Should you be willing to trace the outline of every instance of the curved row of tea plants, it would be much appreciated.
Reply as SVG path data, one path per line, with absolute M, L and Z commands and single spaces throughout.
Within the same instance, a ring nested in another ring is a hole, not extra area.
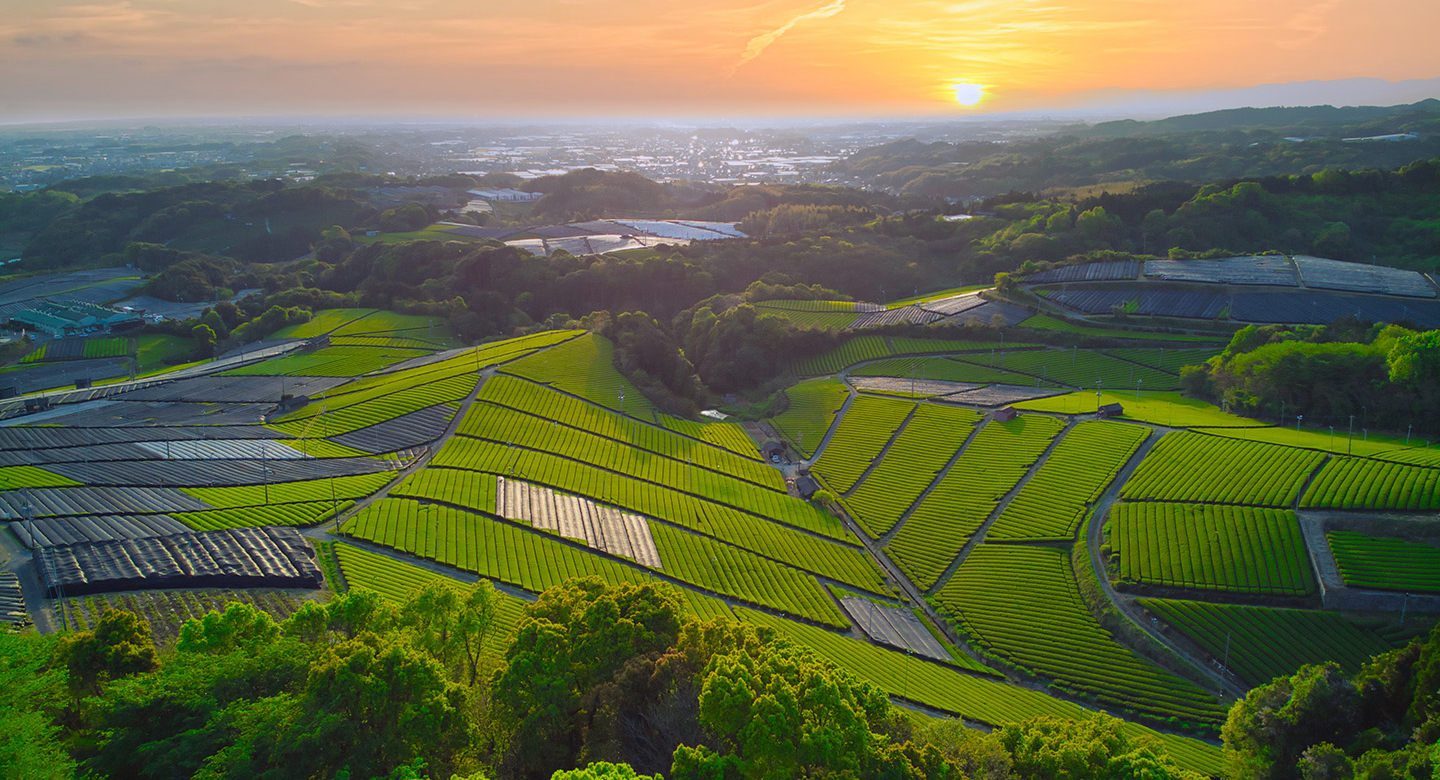
M 916 405 L 909 402 L 863 395 L 856 398 L 841 420 L 826 449 L 815 463 L 814 468 L 831 488 L 840 493 L 848 492 L 874 462 L 896 431 L 906 421 Z
M 1140 599 L 1138 603 L 1180 631 L 1251 684 L 1261 684 L 1275 677 L 1292 675 L 1301 665 L 1334 661 L 1352 673 L 1374 655 L 1393 649 L 1376 633 L 1353 623 L 1332 612 L 1216 604 L 1202 602 L 1150 599 Z
M 1167 503 L 1127 502 L 1113 506 L 1107 528 L 1118 563 L 1118 576 L 1121 583 L 1270 595 L 1303 596 L 1315 593 L 1317 586 L 1299 524 L 1293 511 L 1265 508 Z
M 1322 453 L 1282 446 L 1182 431 L 1164 434 L 1122 489 L 1121 497 L 1130 500 L 1209 502 L 1284 507 L 1294 503 L 1304 482 L 1325 457 Z
M 868 474 L 844 501 L 856 521 L 874 538 L 887 533 L 929 485 L 969 436 L 974 425 L 982 419 L 974 410 L 930 404 L 920 404 L 875 469 Z
M 1370 459 L 1337 456 L 1331 459 L 1320 471 L 1304 496 L 1303 505 L 1308 508 L 1358 509 L 1387 509 L 1421 511 L 1440 509 L 1440 469 L 1405 465 Z
M 1016 667 L 1054 680 L 1057 685 L 1094 696 L 1100 703 L 1162 718 L 1174 717 L 1191 722 L 1217 723 L 1225 717 L 1226 708 L 1216 703 L 1215 695 L 1133 654 L 1099 625 L 1079 595 L 1067 552 L 1051 548 L 1004 545 L 980 545 L 935 598 L 942 611 L 982 647 Z
M 1039 415 L 1022 415 L 1008 422 L 990 421 L 976 434 L 960 458 L 906 520 L 887 548 L 896 562 L 922 588 L 932 587 L 1006 494 L 1014 488 L 1065 425 L 1055 418 Z
M 465 468 L 525 480 L 698 531 L 808 571 L 873 592 L 883 592 L 880 573 L 874 562 L 858 547 L 827 540 L 740 510 L 678 491 L 609 472 L 581 462 L 531 450 L 508 451 L 501 445 L 456 437 L 436 458 L 433 466 Z M 797 505 L 836 528 L 839 524 L 800 500 L 772 493 L 778 503 Z
M 1429 546 L 1394 538 L 1373 537 L 1355 533 L 1334 531 L 1327 534 L 1328 543 L 1342 577 L 1348 586 L 1414 592 L 1440 593 L 1440 547 Z
M 640 582 L 650 575 L 643 567 L 623 563 L 562 541 L 559 537 L 457 509 L 396 498 L 386 498 L 369 506 L 343 525 L 347 534 L 537 592 L 576 576 L 596 575 L 610 582 Z M 655 523 L 651 527 L 666 575 L 742 600 L 839 627 L 849 626 L 817 581 L 797 571 L 734 547 Z
M 1086 511 L 1113 480 L 1124 465 L 1150 434 L 1150 428 L 1106 421 L 1088 420 L 1076 425 L 1064 435 L 1044 463 L 1001 513 L 988 531 L 987 539 L 1007 541 L 1068 541 L 1073 539 Z

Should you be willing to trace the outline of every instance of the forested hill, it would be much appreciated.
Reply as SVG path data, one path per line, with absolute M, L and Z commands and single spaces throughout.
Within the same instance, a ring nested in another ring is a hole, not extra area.
M 1432 98 L 1412 104 L 1385 107 L 1375 106 L 1328 106 L 1245 108 L 1227 109 L 1149 121 L 1121 120 L 1101 123 L 1077 135 L 1086 136 L 1154 135 L 1194 131 L 1259 130 L 1301 136 L 1353 137 L 1402 132 L 1434 132 L 1440 129 L 1440 100 Z
M 1417 159 L 1440 156 L 1440 101 L 1429 100 L 1416 104 L 1384 108 L 1335 108 L 1326 106 L 1303 108 L 1240 109 L 1177 117 L 1150 122 L 1122 121 L 1075 129 L 1032 141 L 1009 143 L 921 143 L 912 139 L 864 149 L 833 164 L 832 170 L 858 184 L 881 187 L 898 193 L 957 199 L 984 197 L 1011 191 L 1082 190 L 1124 192 L 1140 183 L 1165 180 L 1199 183 L 1271 176 L 1309 174 L 1325 169 L 1393 169 Z M 1343 139 L 1414 132 L 1419 138 L 1390 142 L 1350 142 Z

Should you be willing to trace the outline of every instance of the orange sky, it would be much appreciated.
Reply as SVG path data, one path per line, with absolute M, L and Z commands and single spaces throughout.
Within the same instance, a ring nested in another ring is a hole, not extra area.
M 681 2 L 677 0 L 254 0 L 0 0 L 0 121 L 67 117 L 205 114 L 657 115 L 816 113 L 830 115 L 955 113 L 1033 109 L 1067 104 L 1095 89 L 1209 89 L 1306 80 L 1375 77 L 1391 80 L 1440 77 L 1440 48 L 1432 39 L 1440 23 L 1440 2 L 1429 0 L 803 0 Z M 957 106 L 950 86 L 957 81 L 985 84 L 989 97 L 973 110 Z

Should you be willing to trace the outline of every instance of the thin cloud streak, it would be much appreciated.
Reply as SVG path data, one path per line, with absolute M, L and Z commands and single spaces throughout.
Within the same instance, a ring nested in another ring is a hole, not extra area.
M 736 69 L 759 56 L 764 50 L 800 22 L 815 19 L 820 19 L 832 17 L 844 10 L 846 0 L 834 0 L 833 2 L 814 11 L 798 15 L 774 30 L 751 39 L 732 70 Z

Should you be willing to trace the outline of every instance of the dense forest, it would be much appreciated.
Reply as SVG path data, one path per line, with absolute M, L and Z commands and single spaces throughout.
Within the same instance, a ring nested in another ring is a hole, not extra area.
M 339 595 L 325 605 L 309 602 L 280 624 L 250 605 L 237 604 L 184 624 L 174 647 L 155 647 L 146 624 L 130 612 L 107 611 L 90 631 L 49 636 L 0 635 L 0 713 L 8 733 L 0 743 L 0 775 L 17 780 L 66 777 L 325 778 L 623 778 L 660 774 L 673 779 L 833 777 L 947 780 L 1196 780 L 1175 765 L 1158 742 L 1126 734 L 1119 721 L 1100 714 L 1087 722 L 1036 718 L 983 734 L 959 723 L 903 713 L 880 692 L 764 628 L 724 621 L 702 622 L 683 616 L 679 592 L 660 584 L 607 586 L 593 577 L 556 586 L 527 607 L 512 636 L 500 636 L 494 587 L 484 581 L 461 590 L 435 582 L 396 606 L 363 589 Z M 1346 675 L 1333 665 L 1310 666 L 1255 689 L 1232 709 L 1223 730 L 1228 776 L 1234 780 L 1430 779 L 1440 764 L 1440 630 Z
M 1440 126 L 1440 101 L 1431 99 L 1407 106 L 1237 109 L 1144 122 L 1123 120 L 1062 132 L 1031 141 L 1008 142 L 924 143 L 909 139 L 865 149 L 833 165 L 835 172 L 902 194 L 962 199 L 979 198 L 1005 191 L 1127 191 L 1139 184 L 1161 181 L 1198 183 L 1312 174 L 1328 169 L 1395 169 L 1413 160 L 1435 157 L 1440 150 L 1435 132 Z M 1418 139 L 1393 143 L 1356 143 L 1347 139 L 1409 132 L 1422 135 Z

